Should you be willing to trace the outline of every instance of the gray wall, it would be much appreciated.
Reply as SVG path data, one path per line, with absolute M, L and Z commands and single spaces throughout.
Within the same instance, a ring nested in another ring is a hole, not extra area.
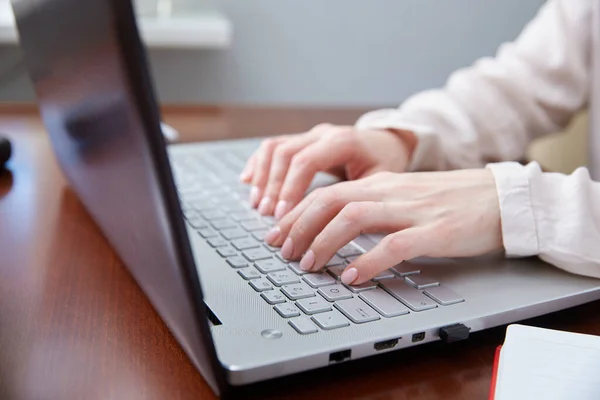
M 164 50 L 151 51 L 152 67 L 161 101 L 165 103 L 224 103 L 314 105 L 388 105 L 398 103 L 416 91 L 441 85 L 454 69 L 470 64 L 478 57 L 494 54 L 499 44 L 515 38 L 527 21 L 533 17 L 544 0 L 245 0 L 213 0 L 232 21 L 234 28 L 233 47 L 226 50 L 182 51 Z M 22 71 L 16 71 L 11 80 L 0 86 L 0 101 L 23 101 L 33 98 L 30 86 Z M 6 68 L 17 55 L 13 49 L 0 49 L 0 59 Z

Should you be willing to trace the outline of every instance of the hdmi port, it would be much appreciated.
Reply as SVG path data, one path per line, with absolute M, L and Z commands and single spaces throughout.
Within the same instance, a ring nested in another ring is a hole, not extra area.
M 378 351 L 394 348 L 397 344 L 400 338 L 395 338 L 397 339 L 390 339 L 388 340 L 375 343 L 374 346 L 375 350 Z

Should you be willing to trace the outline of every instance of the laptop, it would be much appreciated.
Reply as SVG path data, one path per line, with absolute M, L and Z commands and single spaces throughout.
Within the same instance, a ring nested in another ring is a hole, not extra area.
M 35 88 L 41 114 L 60 165 L 71 186 L 198 370 L 217 395 L 227 394 L 231 388 L 440 340 L 450 342 L 468 338 L 470 333 L 600 299 L 600 281 L 563 272 L 536 259 L 508 260 L 495 256 L 466 259 L 418 259 L 400 264 L 360 287 L 343 286 L 338 279 L 341 269 L 354 257 L 372 248 L 378 240 L 375 236 L 360 236 L 340 250 L 321 274 L 306 274 L 261 241 L 273 220 L 261 217 L 247 204 L 248 188 L 238 182 L 238 175 L 259 141 L 250 140 L 168 145 L 161 133 L 159 112 L 132 6 L 129 0 L 12 0 L 26 65 Z

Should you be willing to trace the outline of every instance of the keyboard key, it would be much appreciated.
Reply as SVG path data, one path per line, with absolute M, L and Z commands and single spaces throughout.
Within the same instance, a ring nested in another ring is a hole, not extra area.
M 200 229 L 209 227 L 209 224 L 205 221 L 199 218 L 196 219 L 188 220 L 188 222 L 192 227 L 196 229 Z
M 282 317 L 287 318 L 298 316 L 300 315 L 300 312 L 298 308 L 292 303 L 287 302 L 289 303 L 284 303 L 278 304 L 274 307 L 275 309 Z
M 261 297 L 270 304 L 273 305 L 286 302 L 286 297 L 280 292 L 276 290 L 272 290 L 261 293 Z
M 322 286 L 332 285 L 336 283 L 336 280 L 329 275 L 325 273 L 310 273 L 303 276 L 303 278 L 308 284 L 314 288 L 318 288 Z
M 255 231 L 265 229 L 268 227 L 261 221 L 259 220 L 252 220 L 250 221 L 245 221 L 241 223 L 242 228 L 243 228 L 248 231 Z
M 294 274 L 290 271 L 284 270 L 285 271 L 272 272 L 267 275 L 267 277 L 274 285 L 279 286 L 287 285 L 299 282 L 299 278 Z
M 250 261 L 255 261 L 259 260 L 272 258 L 272 253 L 271 253 L 267 250 L 261 247 L 257 247 L 259 248 L 245 250 L 241 253 Z
M 275 252 L 280 250 L 280 248 L 272 246 L 269 245 L 265 243 L 264 246 L 266 249 L 272 252 Z
M 221 235 L 225 238 L 229 240 L 230 240 L 247 237 L 247 233 L 243 230 L 240 228 L 233 228 L 231 229 L 221 230 Z
M 423 293 L 428 296 L 440 304 L 445 306 L 454 304 L 459 303 L 464 301 L 464 299 L 456 293 L 450 289 L 444 286 L 439 286 L 427 288 Z
M 278 251 L 275 255 L 277 258 L 283 262 L 289 263 L 289 260 L 285 259 Z
M 214 203 L 207 198 L 204 198 L 200 199 L 194 199 L 194 200 L 190 202 L 191 207 L 196 210 L 199 211 L 203 211 L 216 210 L 215 205 Z
M 223 257 L 229 257 L 236 256 L 237 254 L 237 252 L 232 248 L 228 246 L 226 247 L 221 247 L 217 249 L 217 252 Z
M 311 317 L 311 318 L 317 325 L 323 329 L 328 330 L 349 326 L 350 324 L 348 320 L 341 314 L 337 311 L 333 311 L 324 313 L 317 314 Z
M 256 231 L 252 232 L 252 237 L 253 235 L 256 240 L 258 240 L 264 243 L 265 237 L 269 231 L 268 229 L 263 229 Z
M 221 193 L 223 194 L 219 194 L 213 195 L 212 199 L 214 200 L 217 205 L 219 205 L 224 202 L 232 198 L 232 194 L 230 193 Z M 228 211 L 221 209 L 221 211 L 226 211 L 226 215 L 227 213 L 229 216 L 230 211 Z
M 289 264 L 288 265 L 291 270 L 298 275 L 304 275 L 308 273 L 308 271 L 306 271 L 302 270 L 299 266 L 299 262 L 295 261 L 293 262 L 289 262 Z
M 251 267 L 249 268 L 243 268 L 239 270 L 238 269 L 238 273 L 243 279 L 248 280 L 257 279 L 261 277 L 261 274 L 255 269 Z
M 329 274 L 337 280 L 340 280 L 341 275 L 346 267 L 345 265 L 340 265 L 342 266 L 337 266 L 328 268 L 327 271 Z
M 224 186 L 220 187 L 208 187 L 204 188 L 204 193 L 210 196 L 210 197 L 222 195 L 227 195 L 229 198 L 231 195 L 228 188 Z
M 211 224 L 215 229 L 220 230 L 233 228 L 237 227 L 237 224 L 229 219 L 220 219 L 212 222 L 211 223 Z
M 250 286 L 252 286 L 256 291 L 260 292 L 264 291 L 271 290 L 274 288 L 271 284 L 267 279 L 263 278 L 258 278 L 260 279 L 254 279 L 249 281 Z
M 334 306 L 353 322 L 358 324 L 363 323 L 375 321 L 381 319 L 378 313 L 361 300 L 357 298 L 352 298 L 354 299 L 341 300 L 335 303 L 334 302 Z
M 237 195 L 239 198 L 244 199 L 248 199 L 250 195 L 251 189 L 248 187 L 238 187 L 233 190 Z
M 260 260 L 255 263 L 255 267 L 261 272 L 265 274 L 276 271 L 280 271 L 285 270 L 287 265 L 276 259 L 272 258 L 270 259 Z
M 345 285 L 348 289 L 354 293 L 358 293 L 363 291 L 375 289 L 377 287 L 377 283 L 371 281 L 367 281 L 359 285 Z
M 253 237 L 262 242 L 264 239 L 266 235 L 269 230 L 267 229 L 260 229 L 262 230 L 253 231 L 252 234 Z
M 382 289 L 378 288 L 378 289 L 362 292 L 358 296 L 383 316 L 388 318 L 406 314 L 409 314 L 409 309 L 403 304 Z
M 231 244 L 238 250 L 244 250 L 252 248 L 256 248 L 260 246 L 259 242 L 257 242 L 254 238 L 248 237 L 244 238 L 238 239 L 232 241 Z
M 439 286 L 439 282 L 434 279 L 422 274 L 414 274 L 405 277 L 405 281 L 412 286 L 418 289 L 423 289 L 432 287 Z
M 351 291 L 350 291 L 344 286 L 340 284 L 329 286 L 319 288 L 318 293 L 322 296 L 327 300 L 331 302 L 344 299 L 352 298 L 353 296 Z
M 422 311 L 438 307 L 436 303 L 428 297 L 423 294 L 418 290 L 410 286 L 400 278 L 396 278 L 394 279 L 381 281 L 381 284 L 386 291 L 409 307 L 411 309 L 415 311 Z
M 229 257 L 228 256 L 227 261 L 230 266 L 234 268 L 241 268 L 249 266 L 247 261 L 244 257 L 235 255 L 237 256 Z
M 352 256 L 345 259 L 345 264 L 348 265 L 350 264 L 360 257 L 361 256 Z
M 249 211 L 246 206 L 237 202 L 220 202 L 219 205 L 220 209 L 227 212 L 242 212 Z
M 289 299 L 294 300 L 315 296 L 314 290 L 307 285 L 303 283 L 294 284 L 288 285 L 283 286 L 281 290 Z
M 416 267 L 409 264 L 402 263 L 390 269 L 397 275 L 401 277 L 404 277 L 409 275 L 418 274 L 421 272 L 419 268 L 414 268 Z
M 339 265 L 344 265 L 344 260 L 340 257 L 336 255 L 334 255 L 334 257 L 325 264 L 325 267 L 331 267 Z
M 386 279 L 390 279 L 395 278 L 395 275 L 393 271 L 389 269 L 383 271 L 378 274 L 373 278 L 371 279 L 374 281 L 378 281 Z
M 256 219 L 256 213 L 252 211 L 248 210 L 243 210 L 245 211 L 239 211 L 231 213 L 231 218 L 234 220 L 239 222 L 244 221 L 252 220 Z
M 351 243 L 350 243 L 338 250 L 337 255 L 341 256 L 339 257 L 345 258 L 353 256 L 357 256 L 362 254 L 362 251 L 360 250 L 355 246 Z
M 188 209 L 183 211 L 184 218 L 188 220 L 194 219 L 198 217 L 198 213 L 194 210 L 190 210 Z
M 216 238 L 209 239 L 208 242 L 212 247 L 220 247 L 227 246 L 229 242 L 224 239 L 219 237 L 214 237 Z
M 320 297 L 314 297 L 302 299 L 297 301 L 296 304 L 303 312 L 309 315 L 329 311 L 332 309 L 330 303 L 329 303 Z
M 218 233 L 213 229 L 209 227 L 205 228 L 201 228 L 196 231 L 200 234 L 199 235 L 206 239 L 207 238 L 218 236 Z
M 318 332 L 317 328 L 309 318 L 303 317 L 295 318 L 289 321 L 289 323 L 298 333 L 303 334 L 309 334 Z
M 276 221 L 274 217 L 272 216 L 266 216 L 262 217 L 262 220 L 269 228 L 275 225 Z
M 214 221 L 214 220 L 226 218 L 226 213 L 225 215 L 222 211 L 216 210 L 209 210 L 201 213 L 202 217 L 209 221 Z
M 200 185 L 191 183 L 181 183 L 178 187 L 178 191 L 181 197 L 183 197 L 186 199 L 193 197 L 203 197 L 202 188 Z

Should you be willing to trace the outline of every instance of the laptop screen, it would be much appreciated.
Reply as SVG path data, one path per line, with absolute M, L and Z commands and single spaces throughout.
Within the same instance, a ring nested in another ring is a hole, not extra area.
M 143 47 L 140 41 L 130 0 L 12 0 L 26 65 L 35 88 L 42 117 L 60 165 L 71 186 L 196 366 L 217 393 L 224 382 L 224 373 L 217 360 L 205 313 L 202 295 L 168 161 Z

